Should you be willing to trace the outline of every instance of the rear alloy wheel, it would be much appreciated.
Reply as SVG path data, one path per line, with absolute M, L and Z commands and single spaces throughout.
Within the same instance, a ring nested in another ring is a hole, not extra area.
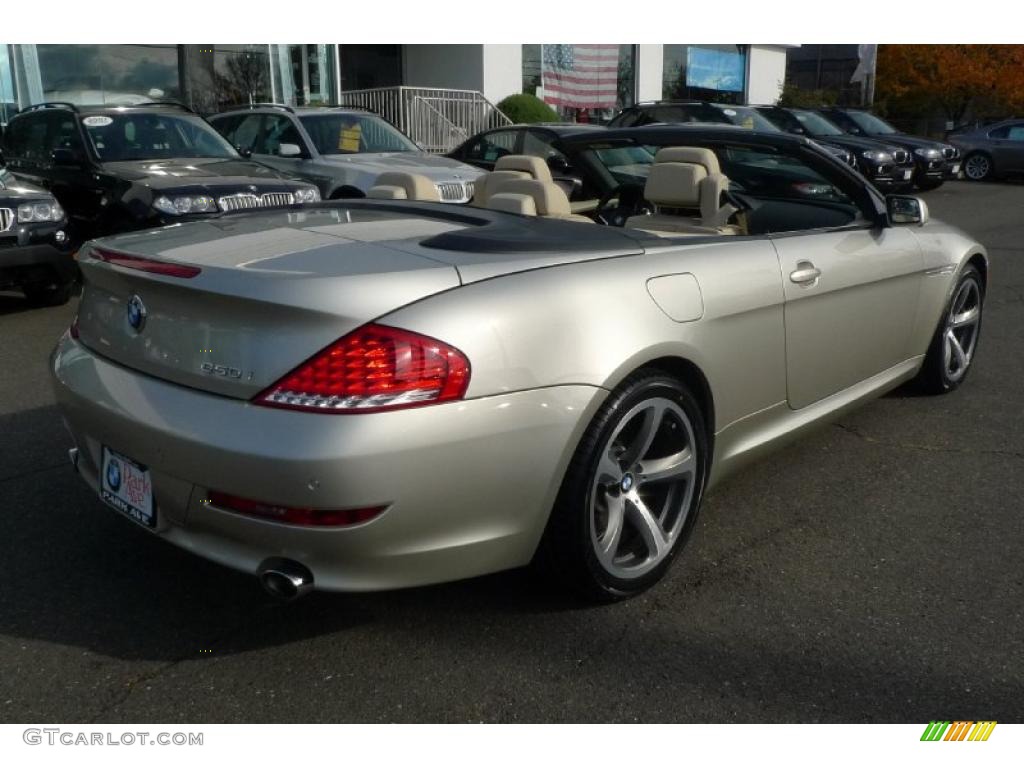
M 705 428 L 699 406 L 683 384 L 656 371 L 644 371 L 631 377 L 611 395 L 587 431 L 570 466 L 542 545 L 550 568 L 589 597 L 606 602 L 637 594 L 660 580 L 693 526 L 703 490 L 708 458 Z
M 990 157 L 982 153 L 973 153 L 966 157 L 963 164 L 963 170 L 965 178 L 972 181 L 982 181 L 989 180 L 994 174 L 994 167 Z
M 984 295 L 984 288 L 980 274 L 974 266 L 967 266 L 957 283 L 948 306 L 937 329 L 917 380 L 923 390 L 934 395 L 953 391 L 963 382 L 973 361 L 980 335 Z

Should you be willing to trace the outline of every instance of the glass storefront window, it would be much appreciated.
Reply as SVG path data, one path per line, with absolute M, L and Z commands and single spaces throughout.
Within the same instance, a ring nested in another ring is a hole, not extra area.
M 603 122 L 635 101 L 635 45 L 606 45 L 557 44 L 553 45 L 522 45 L 523 77 L 523 92 L 537 95 L 556 110 L 563 119 L 580 122 Z
M 176 45 L 65 45 L 34 45 L 38 59 L 38 71 L 41 82 L 43 98 L 48 101 L 64 101 L 80 104 L 130 104 L 144 101 L 180 98 L 178 67 L 178 51 Z
M 745 45 L 676 45 L 668 44 L 663 46 L 663 73 L 662 98 L 673 100 L 700 100 L 738 104 L 743 102 L 746 85 L 747 50 Z

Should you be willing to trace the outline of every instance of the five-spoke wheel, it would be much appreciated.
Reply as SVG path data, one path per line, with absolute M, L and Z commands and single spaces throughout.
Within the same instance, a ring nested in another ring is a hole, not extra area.
M 917 383 L 924 391 L 937 394 L 952 391 L 962 383 L 969 370 L 974 359 L 980 334 L 985 288 L 983 278 L 974 265 L 968 265 L 959 276 L 946 309 L 940 321 L 917 379 Z
M 702 494 L 709 461 L 704 413 L 685 384 L 657 370 L 642 370 L 629 377 L 607 399 L 588 428 L 575 453 L 550 520 L 539 555 L 542 564 L 590 596 L 606 601 L 627 597 L 649 587 L 661 577 L 684 542 L 694 522 Z

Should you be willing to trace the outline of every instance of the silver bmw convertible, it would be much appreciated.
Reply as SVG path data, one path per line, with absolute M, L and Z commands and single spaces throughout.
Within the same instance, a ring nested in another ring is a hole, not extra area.
M 76 445 L 70 457 L 81 476 L 108 505 L 159 537 L 224 565 L 257 575 L 271 593 L 290 598 L 316 588 L 342 591 L 390 589 L 459 579 L 530 564 L 597 600 L 614 600 L 636 594 L 658 581 L 684 545 L 705 492 L 731 472 L 800 433 L 906 381 L 932 394 L 951 391 L 965 381 L 977 348 L 989 268 L 986 250 L 970 236 L 929 218 L 925 203 L 913 197 L 884 197 L 859 175 L 805 139 L 719 126 L 655 126 L 565 135 L 556 149 L 583 183 L 571 202 L 552 180 L 544 159 L 509 155 L 479 182 L 470 206 L 420 201 L 421 180 L 390 173 L 364 200 L 317 203 L 274 212 L 245 213 L 93 241 L 79 255 L 85 285 L 77 317 L 52 354 L 56 396 Z

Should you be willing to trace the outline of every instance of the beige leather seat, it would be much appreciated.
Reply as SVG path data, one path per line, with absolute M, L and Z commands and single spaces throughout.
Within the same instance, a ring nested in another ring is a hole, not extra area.
M 554 181 L 542 181 L 534 179 L 519 179 L 505 182 L 498 193 L 492 195 L 488 204 L 488 208 L 544 217 L 595 223 L 590 218 L 572 213 L 569 201 L 563 190 Z
M 478 177 L 474 183 L 474 192 L 471 205 L 478 207 L 488 207 L 489 198 L 497 193 L 502 185 L 509 181 L 530 179 L 529 174 L 523 171 L 505 170 L 497 170 Z
M 497 160 L 493 171 L 477 179 L 475 183 L 472 205 L 479 207 L 490 207 L 488 202 L 491 196 L 503 190 L 503 186 L 508 181 L 524 179 L 532 179 L 544 182 L 554 182 L 551 172 L 545 161 L 538 157 L 523 155 L 505 155 Z
M 695 147 L 666 147 L 657 152 L 645 185 L 644 197 L 657 208 L 654 214 L 630 217 L 626 222 L 625 227 L 675 234 L 735 235 L 740 233 L 740 227 L 726 223 L 737 210 L 733 205 L 721 205 L 721 195 L 728 187 L 728 179 L 721 173 L 719 164 L 713 150 Z
M 532 178 L 539 181 L 552 182 L 553 178 L 550 169 L 544 160 L 538 157 L 525 155 L 506 155 L 496 160 L 495 171 L 514 171 L 525 172 Z
M 367 197 L 377 199 L 399 199 L 404 200 L 440 202 L 440 195 L 438 189 L 430 179 L 423 175 L 403 172 L 385 172 L 378 176 L 373 186 L 367 191 Z

